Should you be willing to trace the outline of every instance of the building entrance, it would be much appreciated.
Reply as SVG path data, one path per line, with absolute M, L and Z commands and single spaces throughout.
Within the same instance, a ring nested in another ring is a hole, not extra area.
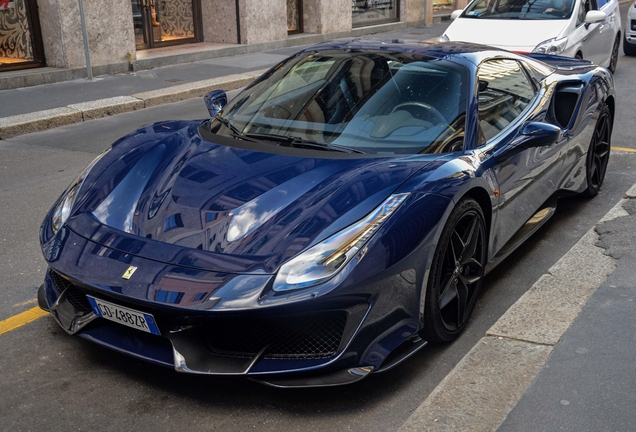
M 200 0 L 131 0 L 136 47 L 139 50 L 201 41 L 201 12 Z

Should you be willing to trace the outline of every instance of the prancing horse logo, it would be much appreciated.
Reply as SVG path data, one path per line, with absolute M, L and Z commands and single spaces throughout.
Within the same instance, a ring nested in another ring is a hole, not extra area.
M 138 268 L 134 266 L 130 266 L 124 273 L 122 276 L 123 279 L 127 279 L 127 280 L 131 278 L 133 274 L 137 269 Z

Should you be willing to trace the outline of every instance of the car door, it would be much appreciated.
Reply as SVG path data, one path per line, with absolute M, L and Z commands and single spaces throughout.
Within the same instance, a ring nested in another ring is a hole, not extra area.
M 614 33 L 612 25 L 612 20 L 614 20 L 614 12 L 609 10 L 606 6 L 605 11 L 609 12 L 607 18 L 602 22 L 591 24 L 582 24 L 587 30 L 586 36 L 583 40 L 583 48 L 584 58 L 592 61 L 596 64 L 602 65 L 606 65 L 610 58 L 613 45 Z M 597 0 L 584 0 L 583 4 L 585 13 L 591 10 L 599 10 Z M 607 0 L 600 0 L 604 6 Z
M 596 0 L 598 9 L 606 13 L 607 17 L 601 24 L 599 34 L 602 35 L 602 40 L 600 48 L 604 50 L 604 60 L 602 64 L 606 66 L 609 64 L 615 39 L 618 32 L 621 26 L 620 17 L 620 12 L 617 0 Z
M 482 147 L 486 166 L 490 167 L 498 183 L 499 201 L 492 235 L 494 252 L 500 249 L 537 211 L 541 206 L 555 191 L 566 148 L 567 140 L 563 138 L 551 145 L 529 148 L 519 151 L 519 140 L 530 139 L 521 135 L 520 131 L 531 116 L 541 119 L 541 112 L 545 113 L 545 107 L 538 92 L 538 87 L 518 61 L 498 59 L 488 61 L 481 64 L 478 71 L 479 87 L 479 129 L 485 143 Z
M 569 40 L 568 45 L 569 56 L 574 57 L 581 51 L 581 58 L 588 58 L 589 52 L 589 48 L 587 43 L 590 31 L 585 22 L 586 11 L 585 0 L 577 0 L 575 6 L 573 13 L 576 23 L 574 28 L 571 33 L 567 35 Z

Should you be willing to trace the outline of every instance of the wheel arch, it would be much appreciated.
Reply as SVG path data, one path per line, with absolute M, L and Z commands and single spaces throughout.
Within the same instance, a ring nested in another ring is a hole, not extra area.
M 489 238 L 491 232 L 493 215 L 491 198 L 489 194 L 483 187 L 477 186 L 469 190 L 457 200 L 457 202 L 466 197 L 472 198 L 478 203 L 481 208 L 484 215 L 486 225 L 487 233 L 487 238 Z
M 613 95 L 609 95 L 605 100 L 605 102 L 607 105 L 610 111 L 611 116 L 612 128 L 613 126 L 615 115 L 615 101 Z

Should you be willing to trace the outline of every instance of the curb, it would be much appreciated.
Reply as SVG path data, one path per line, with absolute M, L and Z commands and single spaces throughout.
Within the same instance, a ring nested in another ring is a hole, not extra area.
M 255 71 L 188 83 L 151 91 L 139 93 L 129 96 L 121 96 L 70 105 L 63 107 L 0 118 L 0 140 L 4 140 L 25 134 L 42 131 L 66 125 L 155 106 L 202 96 L 215 89 L 232 90 L 244 87 L 269 69 L 263 69 Z
M 627 200 L 636 198 L 636 185 L 633 185 L 619 202 L 562 257 L 488 330 L 486 334 L 454 368 L 401 426 L 398 432 L 425 431 L 495 431 L 500 426 L 542 369 L 559 341 L 578 316 L 589 299 L 616 267 L 616 261 L 604 253 L 604 249 L 596 245 L 599 236 L 595 230 L 598 224 L 627 214 L 622 206 Z

